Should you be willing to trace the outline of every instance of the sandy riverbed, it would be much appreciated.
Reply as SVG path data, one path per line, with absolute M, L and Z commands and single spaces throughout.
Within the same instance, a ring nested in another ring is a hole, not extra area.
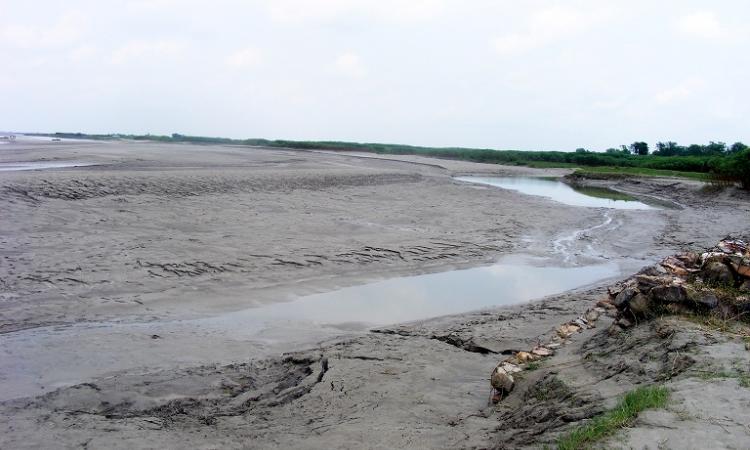
M 624 275 L 682 248 L 708 246 L 728 234 L 748 234 L 749 203 L 737 192 L 705 193 L 697 183 L 668 180 L 616 183 L 619 190 L 676 201 L 683 208 L 648 211 L 626 211 L 571 207 L 514 192 L 456 182 L 453 174 L 511 174 L 564 175 L 562 170 L 536 170 L 414 157 L 395 158 L 218 146 L 165 145 L 148 143 L 18 142 L 2 148 L 0 163 L 75 160 L 98 165 L 80 168 L 0 173 L 2 211 L 0 278 L 0 328 L 5 362 L 0 370 L 4 416 L 3 447 L 77 445 L 136 447 L 296 447 L 344 448 L 353 442 L 365 447 L 458 447 L 498 445 L 498 418 L 486 409 L 487 379 L 494 357 L 448 344 L 441 336 L 458 335 L 480 341 L 495 353 L 524 347 L 589 304 L 602 288 L 596 286 L 529 305 L 425 321 L 374 333 L 352 330 L 299 329 L 280 341 L 249 339 L 237 333 L 219 333 L 197 328 L 189 336 L 160 333 L 161 324 L 222 314 L 379 279 L 489 264 L 504 255 L 521 253 L 545 258 L 548 264 L 571 265 L 613 261 Z M 72 346 L 54 338 L 77 325 L 99 329 L 97 337 Z M 312 348 L 294 356 L 276 357 L 279 352 Z M 126 323 L 128 333 L 117 332 Z

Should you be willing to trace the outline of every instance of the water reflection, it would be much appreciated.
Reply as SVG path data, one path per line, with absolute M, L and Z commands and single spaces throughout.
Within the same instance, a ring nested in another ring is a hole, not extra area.
M 468 177 L 456 177 L 457 180 L 499 187 L 517 191 L 525 194 L 541 196 L 572 206 L 595 207 L 636 210 L 656 209 L 625 194 L 605 188 L 586 187 L 574 188 L 557 180 L 529 177 Z
M 559 293 L 617 275 L 618 269 L 616 264 L 606 264 L 581 267 L 541 267 L 522 262 L 509 261 L 490 266 L 423 275 L 397 278 L 303 297 L 295 301 L 275 304 L 251 309 L 225 316 L 223 320 L 240 321 L 302 321 L 322 324 L 359 323 L 374 325 L 390 324 L 470 311 L 490 307 L 516 304 L 549 295 Z
M 94 165 L 93 163 L 73 162 L 67 161 L 69 162 L 34 162 L 0 163 L 0 171 L 18 171 L 35 170 L 61 168 L 89 166 Z

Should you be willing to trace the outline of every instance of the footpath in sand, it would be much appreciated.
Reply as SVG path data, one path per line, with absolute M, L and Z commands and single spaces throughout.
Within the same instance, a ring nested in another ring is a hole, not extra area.
M 696 184 L 672 180 L 608 182 L 621 190 L 678 202 L 682 208 L 632 212 L 571 207 L 508 191 L 454 182 L 452 175 L 526 173 L 526 169 L 409 157 L 407 162 L 305 152 L 227 147 L 113 143 L 62 144 L 16 146 L 15 154 L 3 153 L 5 162 L 69 158 L 101 164 L 91 167 L 0 174 L 0 200 L 3 204 L 2 317 L 4 363 L 1 447 L 226 448 L 468 448 L 536 446 L 615 403 L 619 394 L 668 372 L 670 359 L 687 349 L 730 364 L 748 358 L 740 339 L 673 318 L 655 321 L 613 338 L 606 333 L 606 322 L 571 338 L 572 342 L 521 380 L 511 396 L 496 406 L 488 406 L 490 371 L 504 355 L 530 348 L 552 335 L 559 324 L 576 318 L 604 295 L 610 281 L 527 304 L 362 331 L 300 335 L 285 355 L 271 356 L 283 348 L 235 336 L 200 334 L 188 342 L 149 332 L 41 352 L 33 343 L 79 324 L 93 324 L 110 336 L 120 324 L 147 323 L 151 327 L 174 320 L 204 317 L 392 276 L 431 272 L 491 263 L 504 254 L 550 255 L 550 249 L 563 248 L 565 253 L 550 256 L 560 264 L 571 254 L 576 265 L 596 260 L 616 261 L 625 276 L 680 250 L 710 247 L 727 234 L 748 235 L 748 197 L 731 189 L 709 193 Z M 747 391 L 737 388 L 738 379 L 701 380 L 687 370 L 673 375 L 673 410 L 647 412 L 638 426 L 659 434 L 676 420 L 736 440 L 713 440 L 729 448 L 750 436 L 710 408 L 731 390 L 738 424 Z M 78 370 L 68 367 L 66 379 L 57 379 L 51 353 L 63 354 L 77 362 Z M 102 365 L 99 354 L 127 354 Z M 638 435 L 615 440 L 641 446 Z M 666 448 L 683 448 L 668 439 Z M 19 349 L 40 352 L 19 355 Z

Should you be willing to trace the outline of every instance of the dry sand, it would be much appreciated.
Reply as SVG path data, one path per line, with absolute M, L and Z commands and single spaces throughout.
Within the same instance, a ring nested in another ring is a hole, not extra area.
M 88 167 L 0 173 L 2 212 L 0 276 L 0 325 L 4 362 L 0 371 L 3 425 L 0 447 L 247 448 L 442 448 L 533 445 L 601 407 L 629 386 L 656 377 L 662 368 L 633 372 L 627 382 L 607 383 L 628 371 L 581 383 L 617 362 L 603 358 L 603 368 L 580 362 L 585 345 L 618 346 L 592 331 L 555 360 L 567 370 L 539 371 L 535 377 L 558 376 L 588 392 L 566 422 L 550 402 L 529 410 L 518 405 L 522 395 L 496 409 L 487 407 L 488 376 L 500 353 L 526 347 L 587 307 L 602 290 L 601 284 L 527 305 L 436 319 L 368 332 L 356 329 L 285 329 L 283 339 L 261 333 L 250 338 L 237 328 L 221 332 L 195 327 L 168 334 L 171 325 L 378 279 L 488 264 L 503 255 L 519 253 L 546 257 L 551 264 L 583 264 L 605 260 L 616 262 L 624 275 L 680 249 L 710 246 L 727 234 L 749 234 L 750 201 L 735 189 L 709 193 L 698 183 L 670 180 L 605 182 L 622 191 L 676 202 L 681 208 L 650 211 L 609 210 L 572 207 L 510 191 L 459 183 L 450 177 L 461 174 L 564 175 L 563 170 L 537 170 L 415 157 L 376 157 L 272 149 L 120 142 L 19 142 L 2 147 L 0 162 L 73 161 L 99 164 Z

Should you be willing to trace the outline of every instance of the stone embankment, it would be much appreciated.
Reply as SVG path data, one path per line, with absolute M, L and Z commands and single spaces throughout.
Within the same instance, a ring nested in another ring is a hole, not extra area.
M 605 314 L 614 318 L 608 333 L 614 334 L 632 327 L 651 318 L 674 314 L 690 316 L 710 316 L 720 320 L 747 320 L 750 316 L 750 245 L 745 241 L 727 238 L 719 242 L 717 246 L 703 253 L 687 252 L 667 257 L 657 264 L 647 267 L 634 276 L 608 289 L 607 296 L 579 317 L 558 327 L 554 336 L 547 343 L 540 343 L 528 351 L 520 351 L 500 362 L 492 372 L 490 379 L 492 388 L 491 403 L 498 403 L 512 391 L 515 385 L 514 375 L 540 360 L 553 355 L 556 350 L 566 343 L 571 336 L 587 328 L 594 328 L 598 318 Z

